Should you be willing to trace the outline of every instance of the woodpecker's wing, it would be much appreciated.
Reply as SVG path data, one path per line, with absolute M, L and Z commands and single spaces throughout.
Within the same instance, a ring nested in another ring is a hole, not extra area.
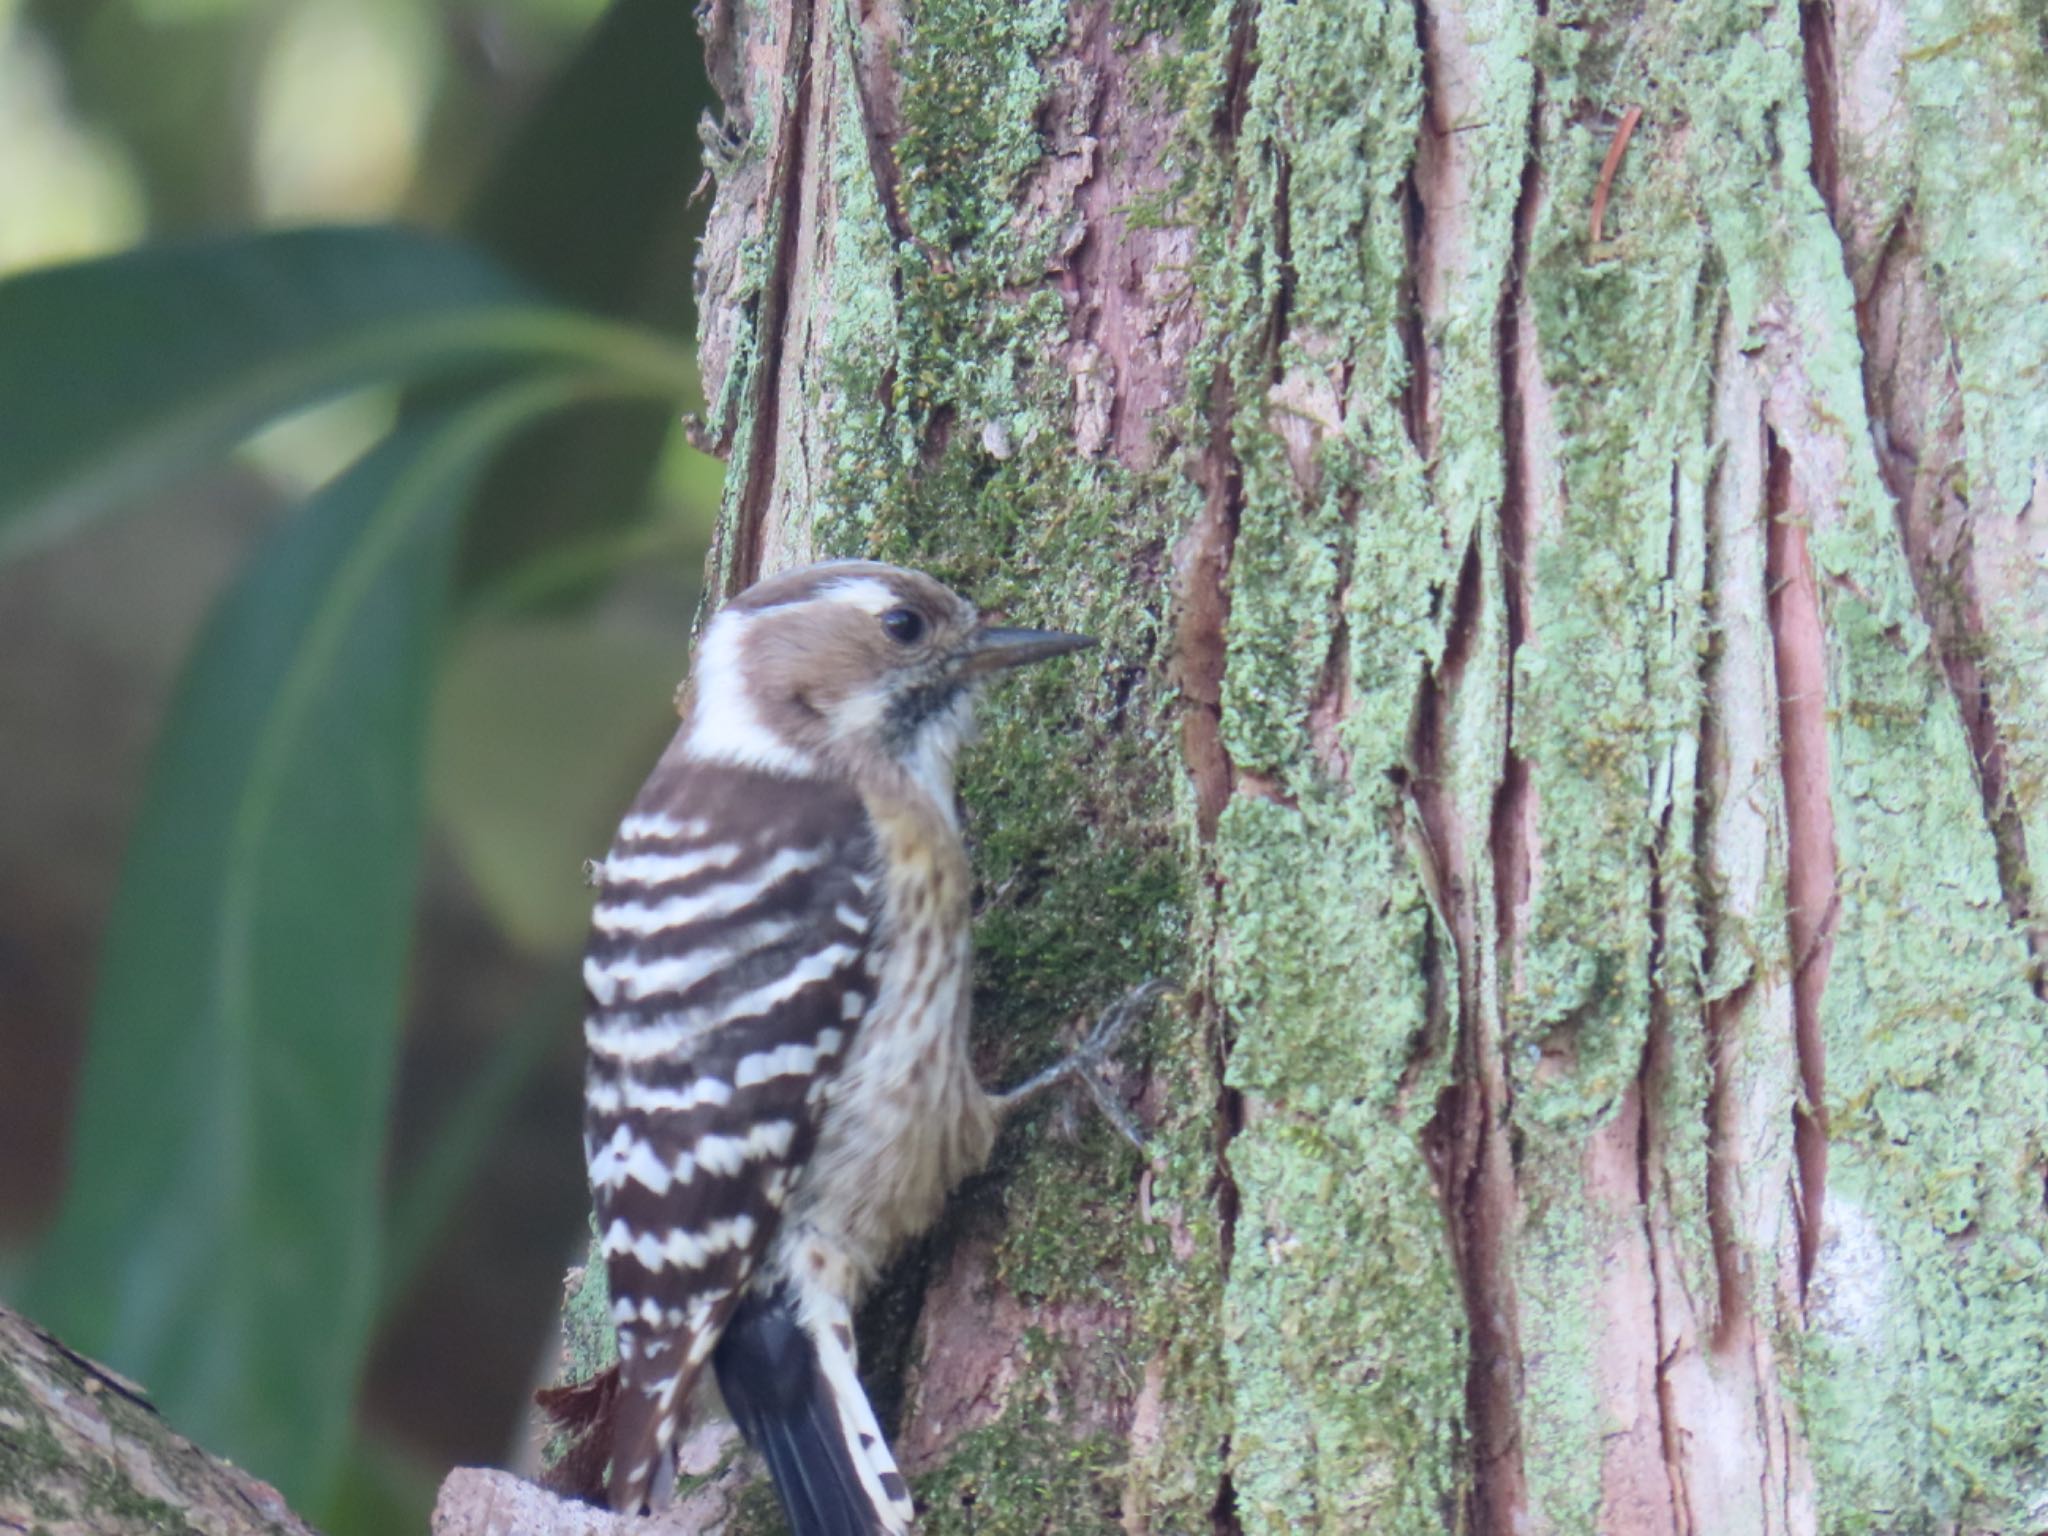
M 794 1179 L 813 1149 L 822 1097 L 874 995 L 867 955 L 875 917 L 874 845 L 865 809 L 851 788 L 690 762 L 670 754 L 643 790 L 604 865 L 586 960 L 588 1072 L 585 1142 L 621 1355 L 611 1489 L 614 1509 L 643 1507 L 701 1374 L 747 1282 L 769 1249 Z

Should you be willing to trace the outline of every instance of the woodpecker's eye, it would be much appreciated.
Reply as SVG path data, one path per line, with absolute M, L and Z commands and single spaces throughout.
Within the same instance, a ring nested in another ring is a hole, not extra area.
M 927 629 L 927 623 L 923 615 L 913 608 L 898 607 L 883 614 L 881 620 L 882 626 L 891 638 L 899 644 L 908 645 L 915 644 L 923 638 Z

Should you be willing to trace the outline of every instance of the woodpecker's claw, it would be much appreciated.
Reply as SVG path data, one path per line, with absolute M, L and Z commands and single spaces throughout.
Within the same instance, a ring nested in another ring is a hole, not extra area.
M 1007 1113 L 1053 1085 L 1076 1078 L 1088 1091 L 1107 1119 L 1141 1153 L 1147 1150 L 1145 1138 L 1125 1107 L 1101 1074 L 1129 1029 L 1147 1014 L 1159 999 L 1177 994 L 1179 989 L 1172 983 L 1154 977 L 1135 988 L 1108 1009 L 1080 1045 L 1070 1055 L 1011 1090 L 996 1096 L 999 1109 Z
M 1100 1110 L 1110 1122 L 1141 1155 L 1148 1152 L 1148 1145 L 1143 1133 L 1122 1102 L 1104 1081 L 1093 1071 L 1083 1070 L 1078 1074 Z

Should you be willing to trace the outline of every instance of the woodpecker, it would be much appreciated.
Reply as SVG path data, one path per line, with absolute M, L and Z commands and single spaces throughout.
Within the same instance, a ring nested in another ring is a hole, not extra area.
M 969 1059 L 970 877 L 952 779 L 979 685 L 1007 669 L 1073 653 L 1094 643 L 1079 634 L 988 626 L 971 605 L 928 576 L 876 562 L 819 563 L 765 579 L 724 604 L 703 632 L 679 707 L 683 722 L 625 817 L 601 867 L 586 960 L 586 1154 L 620 1357 L 587 1440 L 610 1459 L 609 1504 L 640 1513 L 667 1500 L 677 1440 L 708 1366 L 734 1422 L 765 1459 L 796 1536 L 897 1536 L 911 1529 L 913 1505 L 857 1376 L 852 1309 L 892 1251 L 934 1221 L 950 1188 L 985 1162 L 1003 1113 L 1051 1082 L 1077 1075 L 1115 1113 L 1093 1070 L 1155 988 L 1132 995 L 1074 1056 L 1006 1095 L 984 1091 Z

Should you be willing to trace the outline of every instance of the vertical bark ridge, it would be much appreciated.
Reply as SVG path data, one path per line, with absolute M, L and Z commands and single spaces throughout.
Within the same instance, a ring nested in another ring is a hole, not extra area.
M 1843 241 L 1843 259 L 1856 289 L 1856 328 L 1861 351 L 1864 404 L 1879 472 L 1892 498 L 1916 598 L 1971 744 L 1986 823 L 1996 849 L 2000 883 L 2007 910 L 2029 946 L 2034 994 L 2048 1001 L 2048 929 L 2038 921 L 2025 819 L 2011 786 L 1987 663 L 1995 665 L 1999 627 L 1987 622 L 1975 535 L 1979 519 L 1967 491 L 1964 392 L 1956 348 L 1927 274 L 1927 259 L 1910 190 L 1897 205 L 1845 221 L 1841 214 L 1841 119 L 1835 9 L 1816 0 L 1801 7 L 1801 35 L 1808 92 L 1813 181 Z M 1886 82 L 1893 100 L 1860 102 L 1860 122 L 1866 128 L 1881 107 L 1899 107 L 1900 78 Z M 1985 520 L 1998 527 L 1996 511 Z
M 1527 444 L 1518 437 L 1523 355 L 1516 349 L 1535 152 L 1534 75 L 1527 65 L 1529 13 L 1441 0 L 1414 13 L 1423 82 L 1414 156 L 1406 181 L 1405 311 L 1396 335 L 1408 372 L 1392 423 L 1423 468 L 1446 552 L 1411 732 L 1409 794 L 1415 807 L 1417 856 L 1440 923 L 1432 1012 L 1452 1034 L 1455 1080 L 1442 1096 L 1425 1142 L 1443 1202 L 1465 1325 L 1464 1455 L 1469 1464 L 1468 1520 L 1476 1531 L 1513 1530 L 1526 1507 L 1521 1416 L 1522 1354 L 1514 1249 L 1519 1210 L 1503 1023 L 1515 950 L 1500 932 L 1499 909 L 1523 899 L 1517 860 L 1527 784 L 1514 751 L 1509 720 L 1520 578 L 1512 553 L 1528 513 L 1519 475 Z
M 1743 1525 L 1789 1534 L 1803 1473 L 1804 1444 L 1791 1421 L 1775 1351 L 1796 1320 L 1801 1250 L 1792 1141 L 1800 1084 L 1790 983 L 1790 937 L 1777 911 L 1786 839 L 1773 628 L 1768 617 L 1767 491 L 1770 458 L 1757 375 L 1743 363 L 1730 313 L 1722 312 L 1716 346 L 1717 376 L 1707 433 L 1720 448 L 1706 496 L 1704 565 L 1713 643 L 1705 662 L 1694 883 L 1704 923 L 1698 983 L 1708 1065 L 1706 1194 L 1713 1306 L 1694 1308 L 1692 1347 L 1672 1365 L 1682 1396 L 1695 1516 L 1704 1529 Z M 1747 1424 L 1747 1436 L 1713 1435 L 1712 1425 Z
M 1431 502 L 1426 466 L 1403 422 L 1412 372 L 1401 331 L 1413 333 L 1410 184 L 1421 97 L 1415 14 L 1397 3 L 1348 19 L 1318 7 L 1265 7 L 1222 53 L 1226 86 L 1214 116 L 1238 124 L 1221 199 L 1231 236 L 1210 276 L 1212 334 L 1235 386 L 1234 437 L 1245 501 L 1234 553 L 1223 728 L 1240 787 L 1217 823 L 1228 994 L 1236 1033 L 1229 1074 L 1244 1096 L 1247 1124 L 1230 1149 L 1243 1207 L 1228 1287 L 1235 1510 L 1245 1532 L 1441 1529 L 1464 1501 L 1458 1375 L 1467 1357 L 1454 1266 L 1445 1259 L 1442 1220 L 1414 1203 L 1431 1185 L 1415 1139 L 1452 1067 L 1442 1008 L 1452 987 L 1416 973 L 1442 952 L 1399 839 L 1404 807 L 1387 774 L 1400 771 L 1423 660 L 1438 653 L 1477 506 L 1456 505 L 1455 522 Z M 1461 333 L 1491 379 L 1490 345 Z M 1324 1263 L 1340 1247 L 1357 1262 L 1341 1275 Z
M 1540 78 L 1531 92 L 1527 138 L 1497 321 L 1503 478 L 1493 562 L 1502 652 L 1499 675 L 1500 766 L 1486 833 L 1491 895 L 1485 963 L 1473 976 L 1480 1030 L 1475 1042 L 1479 1157 L 1476 1165 L 1474 1337 L 1473 1428 L 1482 1456 L 1474 1471 L 1481 1530 L 1507 1536 L 1526 1521 L 1528 1495 L 1521 1428 L 1522 1342 L 1513 1244 L 1520 1203 L 1512 1144 L 1513 1088 L 1504 1063 L 1507 1023 L 1519 1009 L 1521 932 L 1533 877 L 1536 804 L 1533 781 L 1516 738 L 1516 666 L 1528 637 L 1529 553 L 1537 520 L 1531 485 L 1539 474 L 1528 393 L 1539 366 L 1526 282 L 1541 190 L 1540 152 L 1543 91 Z
M 1986 621 L 1975 535 L 1979 524 L 1968 497 L 1962 382 L 1938 302 L 1931 288 L 1914 208 L 1903 208 L 1869 268 L 1856 311 L 1862 350 L 1865 397 L 1878 469 L 1891 496 L 1915 598 L 1970 744 L 1986 827 L 1995 849 L 2002 898 L 2013 923 L 2029 945 L 2035 996 L 2048 999 L 2042 961 L 2048 950 L 2048 932 L 2037 920 L 2025 821 L 2014 796 L 1987 665 L 1995 663 L 1994 630 Z
M 1969 601 L 1957 571 L 1981 529 L 1996 538 L 2019 525 L 2047 420 L 2010 388 L 2014 368 L 2039 368 L 2048 337 L 2037 317 L 1989 299 L 2017 241 L 2037 245 L 2048 228 L 2048 190 L 2036 165 L 2007 159 L 1998 130 L 2013 84 L 2005 57 L 1941 0 L 1841 0 L 1804 18 L 1806 74 L 1819 77 L 1813 166 L 1846 296 L 1826 322 L 1856 346 L 1845 368 L 1814 343 L 1765 353 L 1780 378 L 1767 416 L 1788 458 L 1794 512 L 1807 523 L 1825 648 L 1830 796 L 1843 867 L 1821 1026 L 1826 1038 L 1827 1192 L 1805 1290 L 1805 1416 L 1822 1524 L 1841 1526 L 1860 1508 L 1915 1508 L 1963 1525 L 2027 1524 L 2048 1476 L 2038 1453 L 2048 1397 L 2028 1386 L 1999 1392 L 1996 1412 L 1982 1411 L 1983 1370 L 2031 1380 L 2048 1354 L 2048 1305 L 2008 1282 L 2001 1243 L 2042 1227 L 2039 1203 L 2006 1198 L 2017 1169 L 2039 1167 L 2038 1118 L 2016 1110 L 2017 1096 L 2039 1094 L 2038 1043 L 2047 1027 L 2011 893 L 2012 843 L 1998 828 L 2000 796 L 1987 800 L 1976 696 L 1994 697 L 2007 762 L 2039 757 L 2040 688 L 2016 681 L 2044 651 L 2039 622 L 2008 606 L 1967 647 L 1981 666 L 1975 683 L 1947 661 Z M 1795 404 L 1795 387 L 1833 402 L 1833 423 Z
M 1497 1027 L 1490 1019 L 1472 858 L 1453 788 L 1452 723 L 1478 630 L 1482 595 L 1481 560 L 1475 531 L 1457 581 L 1443 655 L 1423 676 L 1411 749 L 1412 797 L 1420 824 L 1422 865 L 1452 961 L 1445 976 L 1457 1073 L 1444 1093 L 1426 1139 L 1435 1163 L 1468 1332 L 1465 1396 L 1466 1436 L 1470 1445 L 1473 1528 L 1485 1532 L 1512 1532 L 1523 1501 L 1520 1455 L 1520 1354 L 1510 1252 L 1515 1207 L 1512 1156 L 1507 1143 L 1506 1089 Z
M 1635 1227 L 1624 1240 L 1641 1251 L 1650 1312 L 1647 1359 L 1639 1344 L 1635 1358 L 1651 1377 L 1644 1415 L 1654 1421 L 1654 1444 L 1637 1451 L 1637 1496 L 1650 1507 L 1633 1516 L 1608 1492 L 1602 1512 L 1606 1527 L 1662 1528 L 1687 1536 L 1699 1528 L 1695 1496 L 1689 1485 L 1687 1361 L 1697 1356 L 1700 1324 L 1691 1285 L 1689 1245 L 1673 1236 L 1678 1208 L 1697 1204 L 1698 1192 L 1684 1187 L 1699 1175 L 1695 1093 L 1711 1084 L 1710 1070 L 1689 1028 L 1699 1021 L 1692 1009 L 1702 939 L 1685 879 L 1695 847 L 1697 749 L 1676 733 L 1652 765 L 1650 805 L 1656 821 L 1647 846 L 1650 928 L 1646 983 L 1647 1019 L 1635 1093 Z M 1705 596 L 1704 492 L 1695 484 L 1694 451 L 1682 449 L 1672 469 L 1664 579 L 1669 599 L 1660 614 L 1667 665 L 1684 666 L 1699 653 L 1698 595 Z M 1653 641 L 1647 667 L 1654 688 L 1658 643 Z M 1609 1445 L 1609 1486 L 1622 1460 Z M 1616 159 L 1610 148 L 1601 172 Z

